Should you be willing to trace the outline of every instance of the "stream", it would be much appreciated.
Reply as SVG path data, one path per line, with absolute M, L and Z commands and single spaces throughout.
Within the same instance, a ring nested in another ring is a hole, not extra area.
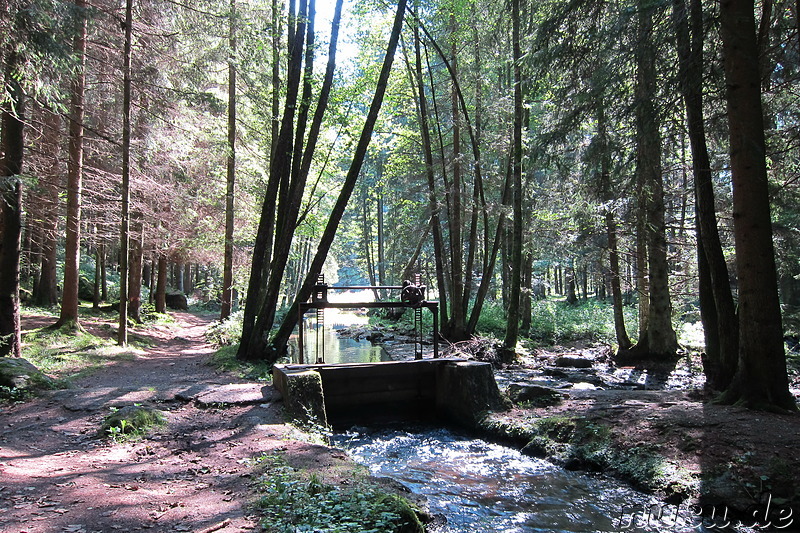
M 446 524 L 433 527 L 435 533 L 486 532 L 573 532 L 577 533 L 634 531 L 639 532 L 704 532 L 718 529 L 706 529 L 688 506 L 662 503 L 619 482 L 602 476 L 568 471 L 544 460 L 525 456 L 517 450 L 438 427 L 406 425 L 371 429 L 359 427 L 333 435 L 332 444 L 346 450 L 358 462 L 368 467 L 373 475 L 390 477 L 427 499 L 430 513 L 443 518 Z M 308 361 L 323 350 L 325 362 L 371 362 L 389 360 L 384 349 L 369 342 L 339 337 L 328 326 L 318 334 L 313 327 L 304 334 Z M 321 341 L 318 348 L 315 342 L 318 337 Z
M 528 457 L 511 448 L 462 435 L 443 428 L 419 427 L 411 429 L 375 429 L 357 428 L 335 436 L 334 445 L 346 449 L 356 461 L 368 467 L 373 475 L 390 477 L 427 498 L 430 512 L 445 517 L 447 524 L 432 530 L 440 533 L 473 532 L 613 532 L 626 531 L 649 532 L 675 532 L 706 531 L 688 507 L 663 504 L 646 495 L 605 477 L 567 471 L 544 460 Z

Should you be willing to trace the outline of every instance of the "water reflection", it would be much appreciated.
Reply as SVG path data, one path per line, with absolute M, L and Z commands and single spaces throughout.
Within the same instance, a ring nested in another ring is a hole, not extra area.
M 669 531 L 682 532 L 699 531 L 689 509 L 659 509 L 659 516 L 644 516 L 643 509 L 655 509 L 648 496 L 606 479 L 566 471 L 543 460 L 527 457 L 510 448 L 459 435 L 443 429 L 429 429 L 418 432 L 390 430 L 341 434 L 336 444 L 347 449 L 356 460 L 368 466 L 374 475 L 391 477 L 428 498 L 431 512 L 445 515 L 448 523 L 438 532 L 607 532 L 630 531 L 648 532 Z
M 335 331 L 346 326 L 340 322 L 332 322 L 326 313 L 326 323 L 330 324 L 321 328 L 317 326 L 314 319 L 303 319 L 304 335 L 304 363 L 314 363 L 320 359 L 328 364 L 341 363 L 356 363 L 390 361 L 392 360 L 384 348 L 380 345 L 373 345 L 370 341 L 339 337 Z M 293 364 L 300 362 L 296 338 L 293 342 L 292 359 Z M 332 318 L 340 318 L 332 313 Z

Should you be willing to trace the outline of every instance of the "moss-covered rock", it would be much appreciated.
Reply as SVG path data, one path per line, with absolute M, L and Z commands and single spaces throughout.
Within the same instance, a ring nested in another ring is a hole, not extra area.
M 321 374 L 312 370 L 286 373 L 286 396 L 284 400 L 287 413 L 290 417 L 303 423 L 308 423 L 316 425 L 327 426 L 327 420 Z
M 101 436 L 110 436 L 116 440 L 130 438 L 140 437 L 144 435 L 152 428 L 166 424 L 166 418 L 163 412 L 152 407 L 136 405 L 132 405 L 124 407 L 113 412 L 105 418 L 101 426 L 100 433 Z
M 523 383 L 511 383 L 508 387 L 506 392 L 510 400 L 515 403 L 529 402 L 532 406 L 546 406 L 555 405 L 561 402 L 565 396 L 554 388 L 539 385 Z
M 654 447 L 643 445 L 622 446 L 612 438 L 612 428 L 607 425 L 581 417 L 565 416 L 552 416 L 534 419 L 523 425 L 503 422 L 497 419 L 491 419 L 484 422 L 481 428 L 496 436 L 515 440 L 523 444 L 522 452 L 527 455 L 544 458 L 567 469 L 576 470 L 606 472 L 626 481 L 637 488 L 679 501 L 695 490 L 696 481 L 691 474 L 669 461 Z
M 55 381 L 44 374 L 35 366 L 27 360 L 23 358 L 0 357 L 0 386 L 5 387 L 21 389 L 53 388 Z

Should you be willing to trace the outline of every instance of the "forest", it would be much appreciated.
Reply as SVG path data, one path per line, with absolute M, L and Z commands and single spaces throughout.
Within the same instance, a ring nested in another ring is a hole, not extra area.
M 520 341 L 538 336 L 530 311 L 538 300 L 557 298 L 572 306 L 593 299 L 604 303 L 613 323 L 618 361 L 669 360 L 681 351 L 677 333 L 684 323 L 703 323 L 705 384 L 726 403 L 787 411 L 796 410 L 787 375 L 787 342 L 796 342 L 800 287 L 796 86 L 800 45 L 797 4 L 778 1 L 550 1 L 334 2 L 259 0 L 202 1 L 4 0 L 2 4 L 2 203 L 0 263 L 0 353 L 21 356 L 20 306 L 59 308 L 57 326 L 81 330 L 82 301 L 119 310 L 118 344 L 147 308 L 165 313 L 168 298 L 187 294 L 192 301 L 219 305 L 220 321 L 234 315 L 242 327 L 238 359 L 274 363 L 283 354 L 296 321 L 298 303 L 308 299 L 320 273 L 331 283 L 398 284 L 419 272 L 439 303 L 442 337 L 452 343 L 478 336 L 481 317 L 500 317 L 502 351 L 512 359 Z

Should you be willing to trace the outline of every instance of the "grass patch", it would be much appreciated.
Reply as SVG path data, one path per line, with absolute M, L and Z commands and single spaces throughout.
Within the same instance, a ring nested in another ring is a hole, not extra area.
M 270 455 L 262 458 L 261 463 L 266 470 L 261 478 L 260 487 L 263 494 L 256 505 L 263 517 L 262 525 L 266 531 L 274 533 L 292 533 L 302 531 L 325 533 L 348 533 L 357 531 L 363 533 L 421 533 L 425 530 L 416 513 L 407 500 L 395 494 L 386 491 L 365 479 L 352 481 L 347 485 L 337 486 L 323 481 L 315 474 L 307 475 L 288 466 L 281 456 Z
M 100 432 L 102 436 L 107 436 L 117 443 L 143 438 L 152 428 L 166 425 L 166 417 L 160 410 L 144 406 L 134 405 L 119 409 L 113 408 L 111 413 L 103 421 Z
M 78 332 L 43 328 L 26 333 L 23 337 L 23 345 L 22 356 L 27 359 L 44 373 L 61 379 L 74 378 L 87 374 L 113 361 L 128 360 L 133 359 L 134 355 L 129 349 L 118 347 L 113 340 L 100 338 L 85 332 Z
M 254 363 L 237 360 L 236 355 L 238 349 L 238 345 L 221 346 L 212 356 L 210 364 L 218 370 L 231 373 L 241 378 L 267 382 L 272 382 L 271 364 L 259 362 Z

